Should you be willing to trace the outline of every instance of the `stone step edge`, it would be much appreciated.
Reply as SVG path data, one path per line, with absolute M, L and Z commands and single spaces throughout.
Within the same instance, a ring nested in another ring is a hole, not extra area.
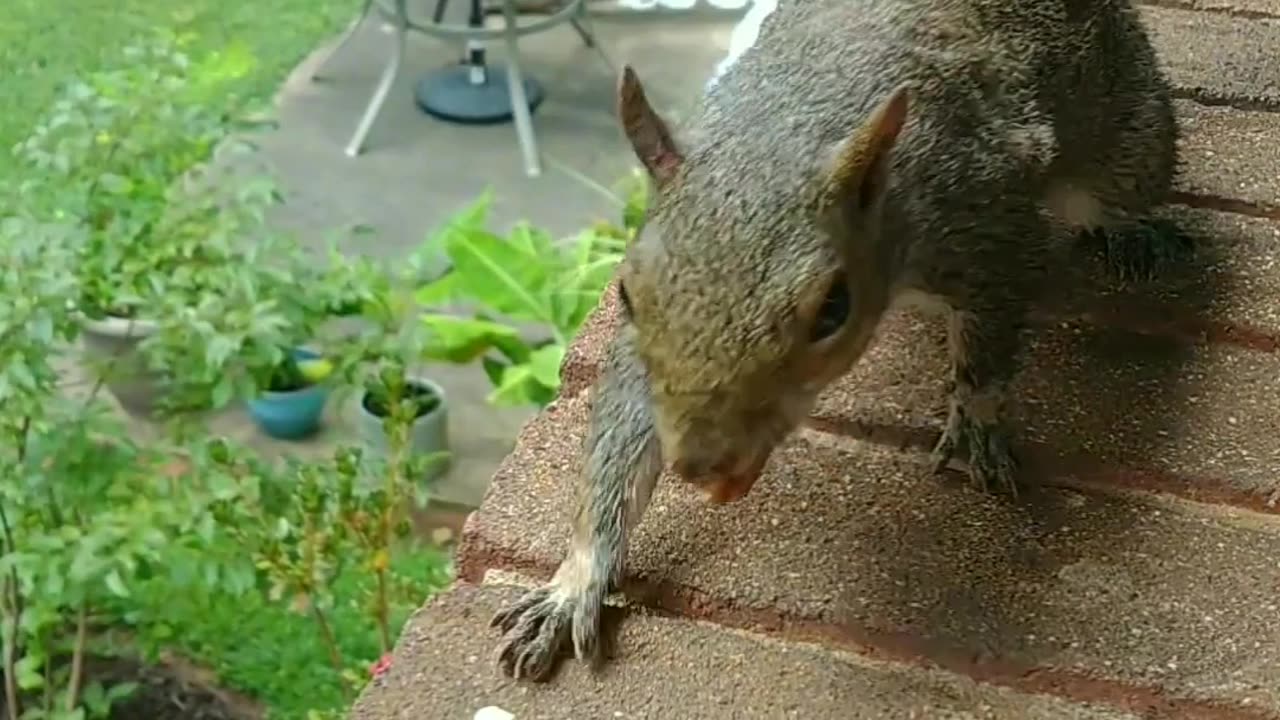
M 859 663 L 889 663 L 944 671 L 984 684 L 1027 694 L 1043 695 L 1078 704 L 1105 706 L 1147 717 L 1169 720 L 1279 720 L 1280 716 L 1255 707 L 1171 695 L 1159 686 L 1132 684 L 1053 667 L 1029 666 L 998 660 L 978 661 L 954 652 L 938 652 L 921 639 L 906 632 L 882 631 L 834 624 L 790 616 L 778 610 L 743 609 L 691 587 L 663 581 L 627 579 L 621 591 L 605 602 L 612 606 L 623 607 L 627 613 L 642 612 L 706 624 L 763 639 L 816 646 L 827 652 L 855 655 Z M 513 584 L 527 589 L 547 580 L 555 570 L 517 552 L 507 553 L 494 549 L 479 550 L 485 541 L 472 532 L 465 533 L 464 547 L 473 548 L 459 565 L 458 582 L 476 585 Z M 501 638 L 497 630 L 492 629 L 494 648 Z
M 1139 4 L 1149 6 L 1227 16 L 1237 18 L 1251 20 L 1280 18 L 1280 12 L 1276 13 L 1224 5 L 1202 5 L 1203 0 L 1139 0 Z
M 1171 193 L 1164 205 L 1178 205 L 1196 209 L 1244 216 L 1280 222 L 1280 205 L 1272 203 L 1264 203 L 1208 193 L 1178 190 Z M 1192 102 L 1208 106 L 1204 103 L 1191 98 Z
M 1063 453 L 1042 442 L 1024 440 L 1019 447 L 1027 476 L 1033 478 L 1037 487 L 1068 489 L 1113 496 L 1133 497 L 1145 502 L 1163 502 L 1174 500 L 1192 507 L 1247 512 L 1271 519 L 1280 516 L 1280 490 L 1267 493 L 1245 491 L 1215 477 L 1195 477 L 1099 461 L 1084 453 Z M 802 426 L 806 430 L 850 440 L 865 442 L 912 454 L 927 455 L 932 451 L 942 431 L 940 422 L 913 424 L 883 423 L 816 414 L 809 417 Z M 948 470 L 961 479 L 963 466 L 953 465 Z

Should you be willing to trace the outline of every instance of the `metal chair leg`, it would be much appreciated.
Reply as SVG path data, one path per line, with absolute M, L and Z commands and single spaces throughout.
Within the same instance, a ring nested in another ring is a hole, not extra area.
M 365 0 L 359 14 L 348 27 L 340 38 L 330 49 L 319 63 L 315 67 L 311 76 L 312 81 L 320 80 L 323 70 L 334 56 L 340 52 L 354 36 L 368 16 L 375 0 Z
M 514 0 L 503 0 L 503 12 L 505 23 L 505 39 L 508 58 L 507 74 L 509 88 L 518 140 L 521 147 L 526 173 L 530 177 L 537 177 L 541 175 L 540 159 L 532 125 L 532 119 L 524 84 L 518 45 L 517 22 Z
M 439 25 L 437 24 L 442 24 L 447 7 L 448 0 L 437 0 L 437 1 L 433 15 L 433 23 Z
M 570 20 L 571 24 L 583 40 L 586 47 L 594 50 L 613 76 L 617 74 L 617 66 L 597 41 L 593 22 L 589 16 L 587 8 L 587 0 L 582 0 L 575 17 Z
M 405 47 L 408 24 L 406 0 L 395 0 L 396 14 L 392 53 L 384 69 L 378 85 L 352 137 L 345 150 L 346 156 L 355 157 L 362 152 L 365 139 L 374 124 L 397 77 L 402 63 Z
M 586 10 L 586 1 L 581 1 L 575 14 L 576 16 L 570 19 L 571 25 L 588 48 L 596 48 L 596 42 Z M 568 0 L 571 2 L 575 0 Z

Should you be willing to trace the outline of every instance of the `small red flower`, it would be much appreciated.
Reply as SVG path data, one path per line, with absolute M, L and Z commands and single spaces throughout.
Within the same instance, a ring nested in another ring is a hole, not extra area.
M 392 656 L 390 652 L 382 656 L 378 661 L 371 666 L 370 671 L 371 676 L 376 678 L 385 673 L 390 668 L 392 660 Z

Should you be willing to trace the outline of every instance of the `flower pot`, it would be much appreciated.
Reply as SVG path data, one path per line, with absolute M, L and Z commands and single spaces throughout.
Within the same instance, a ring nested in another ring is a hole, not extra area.
M 412 378 L 408 383 L 434 395 L 438 401 L 434 408 L 416 418 L 412 424 L 409 437 L 410 446 L 409 452 L 416 457 L 448 452 L 449 447 L 447 425 L 447 401 L 444 391 L 439 385 L 424 378 Z M 365 392 L 360 397 L 357 409 L 358 432 L 366 447 L 373 451 L 385 456 L 388 450 L 388 440 L 383 428 L 384 417 L 374 411 L 369 393 Z M 443 475 L 450 468 L 448 455 L 431 460 L 428 464 L 421 481 L 428 484 Z
M 328 388 L 320 384 L 313 384 L 299 389 L 286 391 L 266 391 L 260 396 L 248 402 L 249 414 L 260 429 L 273 438 L 288 440 L 298 440 L 312 435 L 318 428 L 329 393 Z M 304 349 L 295 349 L 292 356 L 298 360 L 318 359 L 320 354 Z
M 158 330 L 158 324 L 146 320 L 111 317 L 96 319 L 81 315 L 82 339 L 88 362 L 105 373 L 104 384 L 128 414 L 143 417 L 152 415 L 162 392 L 163 379 L 160 374 L 148 369 L 144 358 L 138 347 L 140 343 Z

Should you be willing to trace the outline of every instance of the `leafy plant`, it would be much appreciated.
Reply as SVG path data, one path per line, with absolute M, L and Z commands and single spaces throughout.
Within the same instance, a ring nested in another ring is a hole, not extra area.
M 600 223 L 558 242 L 549 233 L 522 222 L 503 237 L 486 228 L 491 197 L 487 191 L 428 241 L 426 250 L 441 249 L 452 265 L 448 272 L 418 290 L 417 301 L 432 308 L 420 320 L 431 330 L 433 341 L 426 352 L 429 358 L 457 363 L 479 360 L 495 388 L 488 399 L 499 405 L 546 404 L 556 396 L 560 385 L 559 370 L 568 345 L 595 306 L 611 279 L 627 243 L 638 231 L 643 219 L 647 185 L 635 181 L 623 204 L 623 227 Z M 439 309 L 453 303 L 466 303 L 476 306 L 470 317 L 449 313 Z
M 136 317 L 140 313 L 158 314 L 149 305 L 157 298 L 198 298 L 211 287 L 210 273 L 220 271 L 219 258 L 245 221 L 260 214 L 272 189 L 252 182 L 229 205 L 179 179 L 204 164 L 232 129 L 226 94 L 234 82 L 253 68 L 253 58 L 239 45 L 192 60 L 182 50 L 191 38 L 157 33 L 153 39 L 125 49 L 125 62 L 69 84 L 42 122 L 14 149 L 15 159 L 26 166 L 27 178 L 22 184 L 23 202 L 57 220 L 69 220 L 84 237 L 76 266 L 82 290 L 78 304 L 89 317 Z
M 353 693 L 365 676 L 342 661 L 333 616 L 347 610 L 335 584 L 355 578 L 368 624 L 363 628 L 385 653 L 408 607 L 430 589 L 397 573 L 395 557 L 410 547 L 404 538 L 411 476 L 422 459 L 409 457 L 403 391 L 408 366 L 424 353 L 425 327 L 405 320 L 413 286 L 373 265 L 332 254 L 327 263 L 304 257 L 290 238 L 268 230 L 264 214 L 279 197 L 268 179 L 238 178 L 234 195 L 214 192 L 198 177 L 230 119 L 208 108 L 222 81 L 241 72 L 246 59 L 230 51 L 193 61 L 180 53 L 181 38 L 133 50 L 136 67 L 105 71 L 69 89 L 48 120 L 18 150 L 32 174 L 0 214 L 0 383 L 0 551 L 0 658 L 6 720 L 83 720 L 106 717 L 113 702 L 134 690 L 129 684 L 103 686 L 85 670 L 91 657 L 117 650 L 111 630 L 127 624 L 144 637 L 158 637 L 161 618 L 146 595 L 159 587 L 172 596 L 242 596 L 256 589 L 308 612 L 329 639 L 326 652 Z M 337 382 L 380 391 L 389 408 L 387 458 L 365 457 L 353 447 L 324 460 L 273 462 L 204 432 L 192 416 L 175 414 L 145 443 L 101 399 L 104 375 L 78 379 L 72 352 L 86 314 L 144 317 L 159 329 L 141 345 L 152 365 L 173 380 L 175 411 L 223 406 L 304 369 L 289 361 L 287 350 L 317 338 L 336 312 L 359 314 L 363 327 L 335 339 L 324 352 Z

